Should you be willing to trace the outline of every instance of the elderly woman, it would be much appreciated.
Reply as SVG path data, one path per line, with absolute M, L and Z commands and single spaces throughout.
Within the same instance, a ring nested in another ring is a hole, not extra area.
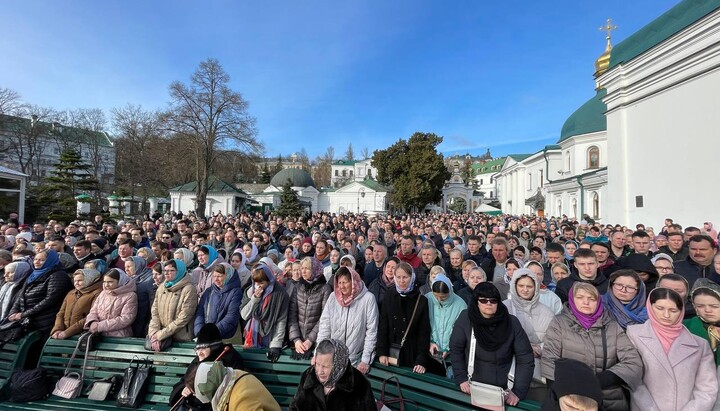
M 195 258 L 195 254 L 190 250 L 186 248 L 178 248 L 173 251 L 173 258 L 181 260 L 185 263 L 188 270 L 194 270 L 197 266 L 197 262 Z
M 450 348 L 450 338 L 455 322 L 462 311 L 467 309 L 467 305 L 464 300 L 456 295 L 453 290 L 452 284 L 449 278 L 442 274 L 438 274 L 433 279 L 430 290 L 425 296 L 429 302 L 429 314 L 431 330 L 431 335 L 429 351 L 430 356 L 443 366 L 446 376 L 452 379 L 452 369 L 446 364 L 446 360 L 449 354 Z
M 429 319 L 428 300 L 417 291 L 415 273 L 408 263 L 400 262 L 395 271 L 395 288 L 389 291 L 381 307 L 376 351 L 381 364 L 386 365 L 390 364 L 412 368 L 415 373 L 425 373 L 428 362 L 431 329 Z
M 342 411 L 346 410 L 361 411 L 376 411 L 377 409 L 371 385 L 362 373 L 353 367 L 349 359 L 348 349 L 343 342 L 336 340 L 324 340 L 318 344 L 314 365 L 304 372 L 295 396 L 292 401 L 289 408 L 291 411 L 312 410 L 325 410 Z
M 534 368 L 533 350 L 526 334 L 517 318 L 510 315 L 497 288 L 492 283 L 480 283 L 473 289 L 473 300 L 466 311 L 462 312 L 455 323 L 450 340 L 450 356 L 453 367 L 454 379 L 463 393 L 470 394 L 469 377 L 474 381 L 497 386 L 506 390 L 505 403 L 513 406 L 526 397 L 529 390 Z M 515 375 L 513 388 L 508 390 L 508 378 L 514 358 L 515 362 Z
M 323 266 L 318 260 L 312 257 L 305 257 L 301 262 L 301 276 L 300 285 L 296 287 L 290 299 L 288 318 L 289 340 L 294 346 L 293 358 L 300 359 L 309 359 L 312 354 L 311 350 L 316 341 L 319 328 L 319 321 L 326 302 L 331 292 L 323 272 Z
M 86 319 L 84 328 L 94 333 L 100 333 L 105 336 L 120 337 L 132 337 L 132 325 L 137 315 L 137 302 L 136 285 L 121 269 L 111 269 L 103 276 L 103 290 L 95 300 Z
M 252 278 L 254 285 L 246 291 L 241 307 L 241 316 L 247 323 L 245 329 L 244 346 L 248 348 L 269 348 L 267 355 L 272 362 L 276 362 L 279 357 L 284 342 L 286 329 L 289 303 L 289 297 L 281 285 L 277 283 L 275 275 L 269 267 L 264 264 L 259 264 L 252 270 Z
M 390 289 L 394 288 L 395 284 L 394 275 L 395 277 L 395 271 L 400 261 L 397 257 L 390 257 L 385 263 L 383 270 L 383 274 L 371 282 L 367 287 L 370 293 L 372 293 L 375 298 L 374 299 L 379 307 L 381 306 L 385 296 Z
M 341 341 L 348 347 L 350 363 L 363 373 L 367 373 L 374 358 L 374 353 L 377 336 L 378 320 L 379 315 L 377 305 L 373 296 L 368 290 L 357 272 L 351 267 L 342 267 L 336 272 L 334 291 L 332 296 L 328 299 L 320 319 L 317 341 L 322 341 L 329 338 Z
M 602 297 L 604 308 L 610 315 L 624 330 L 630 325 L 644 323 L 648 318 L 648 314 L 645 306 L 646 298 L 645 285 L 635 271 L 626 269 L 622 269 L 612 273 L 609 278 L 610 287 L 608 292 Z
M 541 360 L 542 376 L 549 380 L 553 379 L 555 362 L 559 358 L 570 358 L 583 362 L 595 370 L 604 393 L 603 407 L 607 410 L 629 410 L 630 406 L 623 392 L 623 386 L 629 386 L 632 391 L 641 383 L 643 372 L 642 361 L 639 354 L 622 329 L 603 308 L 598 291 L 591 283 L 576 282 L 571 288 L 567 306 L 552 321 L 546 332 Z
M 148 332 L 152 350 L 157 352 L 161 351 L 161 346 L 169 343 L 164 340 L 184 342 L 193 339 L 193 321 L 198 302 L 197 291 L 191 280 L 183 261 L 174 259 L 164 263 L 163 270 L 165 282 L 158 287 L 151 311 L 152 315 Z
M 50 334 L 53 339 L 66 339 L 82 332 L 87 317 L 95 300 L 102 290 L 102 285 L 101 276 L 98 271 L 90 269 L 77 270 L 73 275 L 73 284 L 75 289 L 70 291 L 63 302 L 61 308 L 56 317 L 55 324 Z
M 219 331 L 222 339 L 229 339 L 233 337 L 237 330 L 240 318 L 240 305 L 242 301 L 242 294 L 243 290 L 240 287 L 240 282 L 235 270 L 228 263 L 221 263 L 216 265 L 212 278 L 213 283 L 211 288 L 207 289 L 201 298 L 197 308 L 194 324 L 194 331 L 196 336 L 205 325 L 210 323 L 215 324 Z
M 125 272 L 136 285 L 136 290 L 138 298 L 138 304 L 137 315 L 132 327 L 133 329 L 133 336 L 137 338 L 146 338 L 148 327 L 151 315 L 151 308 L 155 293 L 155 288 L 153 285 L 152 270 L 147 267 L 147 261 L 143 258 L 139 256 L 125 258 Z
M 198 365 L 195 377 L 194 393 L 199 402 L 211 405 L 213 411 L 233 410 L 249 410 L 278 411 L 282 410 L 272 395 L 256 377 L 244 371 L 231 368 L 219 362 L 203 362 Z
M 684 310 L 682 297 L 678 293 L 664 288 L 656 288 L 650 294 L 646 306 L 648 321 L 643 324 L 631 325 L 627 328 L 627 335 L 639 352 L 643 361 L 645 371 L 642 383 L 632 393 L 633 409 L 644 410 L 675 411 L 688 410 L 710 410 L 715 403 L 718 393 L 718 384 L 712 351 L 704 338 L 691 334 L 682 324 Z
M 12 321 L 27 321 L 29 325 L 28 331 L 40 331 L 42 335 L 41 341 L 47 339 L 54 324 L 56 315 L 62 304 L 64 298 L 73 287 L 70 278 L 60 262 L 59 254 L 55 250 L 50 249 L 36 254 L 33 261 L 34 269 L 27 278 L 23 287 L 15 301 L 7 320 Z
M 0 287 L 0 322 L 2 322 L 9 316 L 10 312 L 20 293 L 27 278 L 33 271 L 32 267 L 28 262 L 22 261 L 17 261 L 6 265 L 4 269 L 4 281 Z
M 196 254 L 200 265 L 193 270 L 191 275 L 193 284 L 195 285 L 198 298 L 202 296 L 205 290 L 211 287 L 212 281 L 212 274 L 214 271 L 214 267 L 218 264 L 224 262 L 223 258 L 218 253 L 216 249 L 207 245 L 202 245 Z

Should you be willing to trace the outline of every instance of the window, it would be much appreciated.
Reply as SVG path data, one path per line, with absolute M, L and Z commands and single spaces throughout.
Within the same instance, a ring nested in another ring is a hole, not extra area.
M 597 192 L 593 192 L 592 196 L 592 200 L 593 218 L 597 219 L 600 215 L 599 210 L 600 203 L 599 205 L 599 196 Z
M 480 181 L 480 185 L 484 184 L 483 183 L 483 179 L 481 177 Z
M 490 198 L 493 198 L 493 191 L 490 191 Z
M 539 187 L 544 187 L 544 170 L 540 170 L 539 173 Z
M 599 153 L 599 148 L 596 146 L 591 146 L 587 151 L 587 167 L 588 169 L 592 169 L 599 168 L 600 164 Z
M 528 177 L 527 182 L 528 180 L 528 190 L 531 190 L 532 188 L 532 173 L 528 173 L 527 175 Z
M 352 178 L 353 174 L 353 170 L 350 170 L 349 173 L 349 174 Z
M 336 178 L 337 177 L 339 176 L 339 170 L 336 169 L 334 174 Z
M 342 176 L 345 177 L 347 176 L 347 170 L 342 170 Z
M 494 183 L 493 182 L 493 177 L 490 177 L 490 184 Z

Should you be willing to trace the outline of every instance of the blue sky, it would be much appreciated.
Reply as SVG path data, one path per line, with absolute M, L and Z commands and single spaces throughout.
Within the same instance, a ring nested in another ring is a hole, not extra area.
M 201 60 L 216 57 L 230 75 L 232 88 L 242 93 L 249 102 L 268 156 L 287 155 L 304 147 L 312 158 L 322 153 L 331 144 L 340 158 L 350 142 L 358 155 L 363 148 L 382 149 L 416 131 L 432 132 L 445 137 L 440 149 L 446 153 L 484 153 L 489 146 L 494 156 L 534 151 L 557 140 L 564 120 L 580 105 L 594 95 L 593 62 L 604 51 L 604 34 L 598 30 L 610 16 L 620 28 L 612 35 L 616 44 L 676 4 L 678 0 L 609 0 L 602 2 L 559 0 L 549 2 L 468 0 L 464 1 L 382 0 L 352 1 L 57 1 L 7 0 L 0 7 L 3 23 L 0 27 L 0 86 L 17 90 L 26 102 L 61 109 L 100 107 L 106 111 L 129 103 L 161 109 L 168 105 L 168 85 L 175 80 L 186 82 Z

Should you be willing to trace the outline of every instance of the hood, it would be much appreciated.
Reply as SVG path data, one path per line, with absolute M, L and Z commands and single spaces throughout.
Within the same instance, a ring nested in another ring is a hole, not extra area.
M 109 293 L 113 295 L 117 296 L 125 294 L 132 292 L 136 292 L 137 288 L 136 284 L 134 281 L 130 281 L 125 284 L 120 286 L 119 286 L 115 289 L 108 292 Z
M 624 268 L 631 269 L 637 272 L 642 272 L 650 274 L 651 279 L 656 279 L 660 277 L 650 258 L 645 255 L 633 253 L 619 260 L 617 264 Z
M 528 268 L 517 268 L 513 274 L 510 285 L 511 302 L 517 306 L 532 306 L 539 300 L 541 285 L 538 280 L 536 275 Z M 530 277 L 533 281 L 535 285 L 535 292 L 531 300 L 525 300 L 519 297 L 517 293 L 516 286 L 517 281 L 523 277 Z

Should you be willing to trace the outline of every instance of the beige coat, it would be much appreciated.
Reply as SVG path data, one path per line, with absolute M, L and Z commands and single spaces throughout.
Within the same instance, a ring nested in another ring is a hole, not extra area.
M 188 274 L 170 288 L 166 288 L 165 283 L 159 284 L 152 307 L 148 335 L 156 334 L 157 339 L 161 341 L 171 337 L 176 341 L 185 342 L 193 339 L 193 323 L 198 302 L 197 291 Z
M 641 355 L 645 369 L 643 381 L 632 393 L 632 409 L 640 411 L 702 411 L 712 409 L 718 394 L 718 385 L 714 357 L 707 341 L 692 334 L 685 328 L 674 341 L 667 356 L 650 324 L 650 321 L 643 324 L 632 325 L 627 328 L 627 335 Z

